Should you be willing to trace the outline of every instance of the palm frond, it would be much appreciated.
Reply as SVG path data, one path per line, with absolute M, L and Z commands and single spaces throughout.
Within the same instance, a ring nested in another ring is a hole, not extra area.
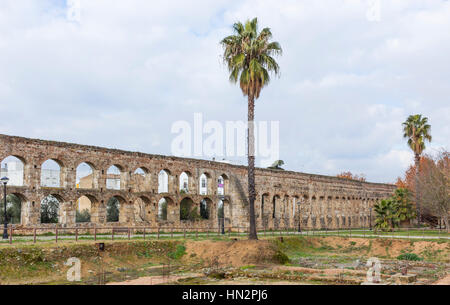
M 233 31 L 235 35 L 231 35 L 226 37 L 220 42 L 224 50 L 223 57 L 224 62 L 227 66 L 230 73 L 229 76 L 230 81 L 235 83 L 239 80 L 240 86 L 244 96 L 251 96 L 258 98 L 262 88 L 270 82 L 270 73 L 278 75 L 280 69 L 278 64 L 274 58 L 275 55 L 281 55 L 282 51 L 280 43 L 271 41 L 272 35 L 270 28 L 263 28 L 258 34 L 258 20 L 255 18 L 244 23 L 236 22 L 233 26 Z

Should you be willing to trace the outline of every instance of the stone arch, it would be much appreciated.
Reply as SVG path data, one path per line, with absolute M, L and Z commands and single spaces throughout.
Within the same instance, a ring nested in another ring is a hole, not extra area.
M 291 205 L 292 205 L 290 209 L 291 217 L 292 224 L 297 224 L 298 226 L 299 216 L 299 212 L 300 196 L 296 195 L 294 195 L 292 196 Z
M 98 201 L 94 196 L 89 194 L 86 194 L 79 197 L 76 202 L 76 216 L 75 221 L 76 223 L 80 223 L 99 222 L 97 221 L 93 221 L 94 219 L 97 220 L 97 218 L 92 216 L 97 212 L 98 208 Z
M 224 219 L 225 217 L 225 213 L 224 200 L 220 199 L 219 200 L 217 206 L 217 215 L 219 219 Z
M 22 194 L 13 192 L 6 195 L 7 206 L 6 211 L 7 211 L 7 215 L 6 219 L 8 224 L 22 224 L 23 222 L 22 217 L 23 219 L 23 213 L 24 207 L 27 201 L 26 197 Z M 4 202 L 3 189 L 0 198 L 0 223 L 3 224 L 4 222 Z
M 107 169 L 106 174 L 106 188 L 112 190 L 120 190 L 122 186 L 123 183 L 122 178 L 123 167 L 119 165 L 113 164 Z
M 40 207 L 40 223 L 45 224 L 55 224 L 60 222 L 61 218 L 60 212 L 63 202 L 64 204 L 64 199 L 58 194 L 51 194 L 46 196 L 41 200 Z
M 161 197 L 158 202 L 157 205 L 157 209 L 158 211 L 157 216 L 157 220 L 160 221 L 168 221 L 169 219 L 169 206 L 172 206 L 173 204 L 173 200 L 169 197 Z
M 57 159 L 47 159 L 41 164 L 41 168 L 40 185 L 43 187 L 50 187 L 59 188 L 64 186 L 64 179 L 63 168 L 64 166 L 62 162 Z
M 211 218 L 212 202 L 212 200 L 206 197 L 200 201 L 199 210 L 200 218 L 204 220 L 207 220 Z
M 270 195 L 269 193 L 265 193 L 261 195 L 261 219 L 265 219 L 267 218 L 267 214 L 266 210 L 267 210 L 271 207 L 269 206 L 270 204 Z M 267 225 L 266 223 L 265 226 Z
M 136 222 L 149 222 L 150 220 L 149 214 L 152 214 L 149 210 L 151 202 L 151 201 L 148 197 L 144 196 L 138 196 L 134 201 L 134 218 Z
M 131 176 L 130 186 L 134 192 L 150 192 L 151 190 L 151 175 L 149 170 L 145 167 L 138 167 L 132 172 L 130 172 Z
M 199 180 L 199 194 L 202 195 L 207 195 L 211 194 L 211 176 L 209 173 L 205 172 L 204 172 L 200 175 Z
M 272 201 L 272 219 L 277 219 L 279 216 L 279 202 L 280 196 L 278 195 L 274 195 Z
M 119 195 L 115 195 L 111 197 L 110 197 L 106 204 L 106 222 L 115 223 L 121 222 L 120 221 L 122 214 L 123 216 L 124 209 L 126 205 L 126 199 Z
M 0 173 L 0 177 L 9 177 L 8 186 L 24 186 L 25 174 L 24 170 L 25 168 L 25 159 L 21 157 L 13 155 L 11 155 L 1 160 Z
M 223 174 L 219 176 L 217 180 L 217 193 L 219 196 L 223 196 L 229 193 L 229 179 L 227 175 L 225 174 Z
M 180 174 L 179 179 L 179 190 L 181 194 L 186 193 L 186 194 L 189 193 L 192 188 L 193 179 L 192 178 L 192 174 L 188 171 L 184 171 Z
M 165 193 L 169 193 L 169 181 L 170 171 L 166 169 L 162 169 L 158 174 L 158 193 L 160 194 Z
M 90 189 L 97 188 L 98 186 L 98 182 L 97 178 L 95 174 L 95 168 L 93 164 L 89 162 L 82 162 L 77 166 L 76 171 L 76 188 L 86 189 Z
M 198 208 L 191 197 L 184 197 L 180 202 L 180 220 L 183 221 L 191 221 L 199 218 L 200 217 Z

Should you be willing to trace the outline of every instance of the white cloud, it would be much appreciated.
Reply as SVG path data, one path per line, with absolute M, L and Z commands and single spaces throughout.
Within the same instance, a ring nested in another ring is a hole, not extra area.
M 450 52 L 450 2 L 438 0 L 381 0 L 380 22 L 369 22 L 366 17 L 369 1 L 361 0 L 207 1 L 143 1 L 81 0 L 80 23 L 67 20 L 67 9 L 63 1 L 3 0 L 0 4 L 0 100 L 3 118 L 0 122 L 0 133 L 76 142 L 170 155 L 171 125 L 175 120 L 192 121 L 194 112 L 203 112 L 205 120 L 242 120 L 246 118 L 246 102 L 237 86 L 228 83 L 227 71 L 221 62 L 219 40 L 229 33 L 232 22 L 257 16 L 263 26 L 270 26 L 275 38 L 283 45 L 284 53 L 279 60 L 282 73 L 279 79 L 275 78 L 257 102 L 256 115 L 259 120 L 279 120 L 281 131 L 281 156 L 288 169 L 325 174 L 335 174 L 347 170 L 367 174 L 368 179 L 381 182 L 392 181 L 406 168 L 411 157 L 401 133 L 401 124 L 410 113 L 422 113 L 430 118 L 434 140 L 428 151 L 449 145 L 450 131 L 448 98 L 450 94 L 450 64 L 447 57 Z

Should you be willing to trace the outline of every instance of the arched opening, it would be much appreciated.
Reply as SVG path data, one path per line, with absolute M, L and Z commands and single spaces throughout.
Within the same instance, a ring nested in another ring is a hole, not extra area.
M 263 194 L 261 198 L 261 218 L 264 218 L 266 216 L 265 213 L 265 202 L 267 202 L 269 198 L 269 194 L 265 193 L 267 194 Z M 269 206 L 270 204 L 270 199 L 269 201 Z
M 42 164 L 41 169 L 41 186 L 46 187 L 61 187 L 61 165 L 57 162 L 55 160 L 49 159 Z
M 224 204 L 223 200 L 219 200 L 218 205 L 218 213 L 217 211 L 218 217 L 219 219 L 223 219 L 225 217 L 224 208 Z
M 161 198 L 158 203 L 158 220 L 161 221 L 167 221 L 168 219 L 168 199 L 166 198 Z
M 22 202 L 24 201 L 22 196 L 14 194 L 10 194 L 6 196 L 7 201 L 6 210 L 6 219 L 8 224 L 20 224 L 21 222 L 21 216 Z M 0 210 L 0 223 L 3 224 L 4 222 L 4 197 L 1 197 Z
M 192 199 L 188 197 L 185 197 L 180 203 L 180 220 L 184 220 L 193 221 L 199 219 L 200 217 L 199 213 L 198 208 L 194 203 Z
M 218 182 L 217 180 L 218 185 L 217 186 L 217 194 L 222 196 L 225 195 L 225 179 L 223 175 L 222 175 L 218 177 Z
M 107 171 L 106 186 L 107 189 L 118 190 L 122 189 L 121 188 L 121 171 L 119 167 L 115 165 L 113 165 L 109 167 Z
M 0 177 L 8 177 L 9 179 L 8 185 L 13 186 L 24 186 L 24 167 L 25 163 L 20 159 L 14 156 L 10 156 L 2 160 L 0 168 Z
M 134 203 L 135 220 L 138 222 L 148 222 L 149 219 L 147 213 L 148 215 L 148 208 L 150 204 L 150 200 L 146 197 L 142 196 L 139 196 Z
M 210 218 L 210 213 L 211 203 L 212 203 L 210 199 L 206 198 L 204 199 L 202 199 L 200 203 L 200 218 L 206 220 Z
M 166 170 L 161 170 L 158 175 L 158 193 L 168 193 L 169 191 L 169 172 Z
M 289 211 L 289 196 L 287 195 L 285 195 L 283 199 L 282 214 L 283 219 L 284 217 L 288 217 Z
M 106 206 L 106 221 L 109 222 L 119 222 L 120 216 L 120 212 L 121 206 L 125 201 L 124 199 L 118 196 L 114 196 L 109 199 Z
M 189 193 L 189 175 L 187 172 L 183 172 L 180 174 L 179 181 L 179 189 L 181 194 L 185 193 Z
M 150 186 L 151 188 L 150 181 L 150 176 L 149 171 L 145 168 L 141 167 L 136 169 L 132 175 L 131 180 L 132 187 L 135 192 L 146 192 L 150 191 Z
M 76 188 L 87 189 L 93 189 L 94 187 L 94 170 L 93 166 L 88 163 L 84 162 L 80 164 L 79 164 L 76 170 Z
M 297 210 L 299 207 L 300 202 L 299 201 L 299 196 L 295 195 L 294 197 L 293 195 L 292 202 L 292 216 L 295 220 L 295 218 L 297 215 Z
M 87 196 L 82 196 L 77 200 L 76 205 L 76 215 L 75 219 L 76 223 L 84 223 L 91 222 L 91 216 L 92 204 L 91 199 Z
M 279 208 L 277 202 L 277 201 L 280 197 L 277 195 L 276 194 L 273 198 L 273 202 L 272 205 L 273 203 L 272 212 L 272 217 L 273 219 L 277 218 L 279 213 L 278 213 L 277 209 Z
M 59 222 L 59 213 L 60 205 L 62 201 L 58 196 L 52 195 L 50 195 L 46 197 L 41 201 L 40 214 L 40 219 L 42 224 L 55 224 Z
M 207 195 L 208 193 L 208 178 L 209 178 L 207 174 L 204 173 L 200 176 L 199 181 L 199 194 L 202 195 Z
M 139 168 L 138 168 L 134 171 L 134 175 L 138 175 L 142 177 L 145 177 L 147 175 L 148 171 L 145 169 L 141 167 Z

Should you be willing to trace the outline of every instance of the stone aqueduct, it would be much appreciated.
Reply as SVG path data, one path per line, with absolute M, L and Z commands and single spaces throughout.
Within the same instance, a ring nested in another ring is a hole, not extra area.
M 112 226 L 106 220 L 106 204 L 110 198 L 115 197 L 121 202 L 119 221 L 115 226 L 146 225 L 153 226 L 187 226 L 218 227 L 217 203 L 221 200 L 224 204 L 224 217 L 227 226 L 248 226 L 248 214 L 246 194 L 247 186 L 246 167 L 211 161 L 155 155 L 67 143 L 0 135 L 0 161 L 11 155 L 21 160 L 24 165 L 23 174 L 23 186 L 7 186 L 8 194 L 14 194 L 21 199 L 21 224 L 17 227 L 45 227 L 49 225 L 40 224 L 40 206 L 42 199 L 51 194 L 60 201 L 59 214 L 59 225 L 63 227 L 86 226 Z M 272 228 L 289 226 L 294 228 L 301 220 L 301 225 L 313 228 L 344 228 L 368 226 L 371 206 L 381 199 L 391 196 L 396 186 L 391 185 L 361 182 L 334 177 L 266 169 L 256 169 L 257 199 L 255 208 L 258 227 Z M 180 202 L 188 196 L 197 205 L 204 199 L 208 201 L 210 214 L 208 219 L 193 222 L 180 220 Z M 56 161 L 60 166 L 60 187 L 41 187 L 41 165 L 48 159 Z M 76 201 L 83 196 L 88 197 L 92 203 L 91 212 L 91 224 L 75 224 Z M 86 163 L 91 166 L 93 174 L 93 187 L 89 189 L 76 188 L 76 169 L 80 163 Z M 107 168 L 114 165 L 120 170 L 120 189 L 106 189 Z M 164 169 L 169 175 L 167 192 L 158 193 L 158 173 Z M 167 199 L 167 220 L 159 220 L 157 216 L 157 205 L 161 198 Z M 184 193 L 179 191 L 179 177 L 185 171 L 189 177 L 189 193 Z M 208 178 L 208 190 L 206 195 L 199 195 L 199 177 L 205 173 Z M 136 200 L 145 204 L 145 219 L 136 217 Z M 223 195 L 218 195 L 216 181 L 220 175 L 225 178 L 225 190 Z M 135 170 L 140 168 L 145 171 L 145 183 L 136 183 Z

